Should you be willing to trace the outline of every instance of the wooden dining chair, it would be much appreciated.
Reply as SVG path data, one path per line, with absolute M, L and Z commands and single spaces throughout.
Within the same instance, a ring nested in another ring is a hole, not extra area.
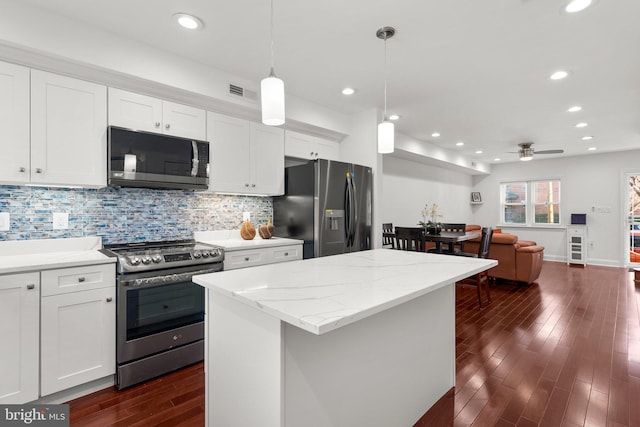
M 480 308 L 482 308 L 481 289 L 484 286 L 488 302 L 491 302 L 491 298 L 489 286 L 489 282 L 488 269 L 473 276 L 464 279 L 457 283 L 464 285 L 472 285 L 477 287 L 478 300 Z M 461 252 L 455 254 L 459 256 L 463 256 L 487 259 L 489 254 L 490 245 L 493 232 L 492 228 L 486 228 L 482 228 L 482 237 L 479 246 L 478 253 L 471 253 Z
M 395 248 L 395 234 L 392 223 L 384 223 L 382 224 L 383 232 L 383 240 L 382 247 L 391 245 L 391 248 Z
M 442 231 L 451 232 L 459 232 L 464 233 L 466 230 L 466 224 L 462 223 L 442 223 Z M 459 242 L 454 245 L 454 253 L 460 251 L 464 251 L 464 242 Z
M 425 252 L 424 228 L 422 227 L 395 227 L 396 249 L 401 250 Z

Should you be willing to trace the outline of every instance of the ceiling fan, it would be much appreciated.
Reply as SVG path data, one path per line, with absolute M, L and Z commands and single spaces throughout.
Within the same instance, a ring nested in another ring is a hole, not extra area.
M 534 153 L 533 144 L 535 143 L 531 142 L 518 143 L 519 151 L 513 153 L 518 153 L 521 161 L 527 161 L 532 160 Z M 554 150 L 547 150 L 535 151 L 536 154 L 559 154 L 565 151 L 562 149 L 556 149 Z

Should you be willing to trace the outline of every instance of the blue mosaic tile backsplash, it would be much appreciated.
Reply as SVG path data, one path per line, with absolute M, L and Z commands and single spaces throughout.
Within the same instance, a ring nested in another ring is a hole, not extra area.
M 83 189 L 69 189 L 21 186 L 0 186 L 0 212 L 10 212 L 10 231 L 0 231 L 0 240 L 18 240 L 96 236 L 102 237 L 103 244 L 142 241 L 188 239 L 193 238 L 193 231 L 239 229 L 242 221 L 242 212 L 250 212 L 252 221 L 255 225 L 265 223 L 272 215 L 272 199 L 268 197 L 234 196 L 175 190 L 162 190 L 123 188 Z M 52 217 L 53 212 L 69 213 L 69 228 L 65 230 L 53 230 Z

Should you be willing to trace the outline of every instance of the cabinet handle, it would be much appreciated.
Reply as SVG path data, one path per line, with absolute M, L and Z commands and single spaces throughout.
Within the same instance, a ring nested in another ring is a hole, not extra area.
M 112 302 L 113 298 L 111 297 L 107 297 L 106 300 L 106 302 Z
M 165 129 L 169 130 L 170 128 L 170 124 L 167 123 L 165 126 Z
M 284 256 L 288 256 L 289 254 L 290 253 L 286 252 L 285 251 Z
M 313 150 L 311 153 L 310 151 L 310 156 L 313 156 L 314 154 Z
M 35 289 L 35 284 L 28 284 L 27 287 L 28 290 L 32 290 Z
M 318 153 L 316 152 L 314 153 L 316 158 L 318 157 Z
M 247 183 L 246 182 L 245 187 L 249 187 L 249 184 Z
M 254 184 L 252 184 L 251 187 L 254 188 L 257 186 Z
M 36 173 L 37 173 L 39 174 L 43 172 L 44 171 L 40 168 L 36 168 Z
M 83 282 L 86 280 L 85 277 L 78 277 L 78 282 L 82 283 Z
M 249 261 L 251 259 L 249 257 L 245 257 L 244 259 L 245 261 Z
M 19 170 L 19 172 L 23 173 L 26 172 L 26 168 L 24 167 L 20 167 Z
M 161 123 L 159 122 L 155 122 L 155 127 L 158 128 L 160 127 Z

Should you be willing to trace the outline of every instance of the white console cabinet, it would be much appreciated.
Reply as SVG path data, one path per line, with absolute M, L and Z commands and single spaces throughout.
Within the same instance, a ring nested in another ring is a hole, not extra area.
M 578 264 L 587 265 L 587 227 L 584 225 L 571 225 L 567 227 L 567 264 Z

